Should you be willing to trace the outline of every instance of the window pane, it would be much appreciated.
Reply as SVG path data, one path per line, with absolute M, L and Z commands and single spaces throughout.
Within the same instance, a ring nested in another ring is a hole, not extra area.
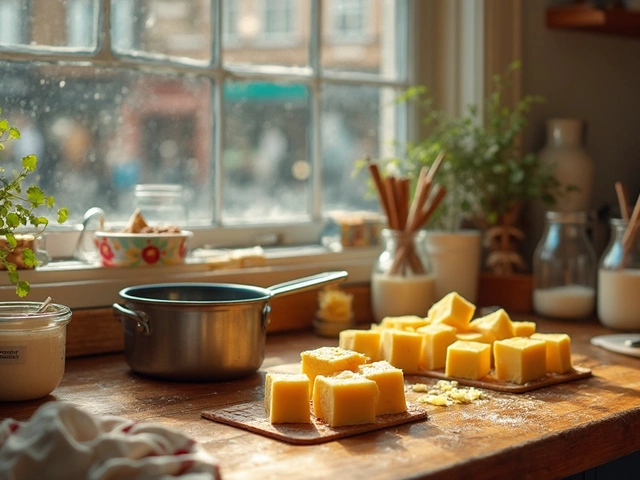
M 20 63 L 0 62 L 0 104 L 4 114 L 21 129 L 21 140 L 7 143 L 2 159 L 7 171 L 26 154 L 37 154 L 39 162 L 35 178 L 47 193 L 55 196 L 58 205 L 69 207 L 72 222 L 80 222 L 85 211 L 92 206 L 104 208 L 108 222 L 126 221 L 135 207 L 133 192 L 137 183 L 176 183 L 182 185 L 188 197 L 190 223 L 210 223 L 212 217 L 210 144 L 211 134 L 210 90 L 208 81 L 200 79 L 143 74 L 124 69 L 103 69 L 83 65 L 58 67 L 42 63 Z M 185 219 L 177 219 L 176 223 L 185 223 Z
M 258 82 L 235 82 L 224 85 L 224 142 L 223 146 L 224 192 L 223 216 L 226 222 L 253 222 L 260 223 L 309 218 L 311 165 L 309 159 L 309 91 L 305 85 Z
M 398 39 L 400 32 L 406 32 L 406 29 L 397 30 L 399 17 L 406 7 L 406 2 L 402 0 L 326 0 L 323 4 L 323 24 L 321 54 L 323 68 L 331 70 L 369 73 L 391 78 L 400 78 L 402 72 L 399 71 L 397 61 L 399 57 L 407 54 L 399 49 Z
M 398 94 L 393 90 L 373 87 L 347 86 L 328 84 L 323 90 L 322 112 L 323 192 L 323 200 L 324 214 L 334 210 L 380 210 L 379 204 L 376 196 L 367 194 L 368 170 L 364 170 L 354 177 L 355 161 L 366 157 L 377 158 L 388 158 L 394 154 L 395 127 L 397 114 L 395 98 Z
M 92 51 L 97 48 L 97 5 L 95 0 L 1 0 L 0 5 L 0 44 L 7 46 L 17 45 L 38 48 L 48 47 L 63 48 L 71 48 L 75 50 Z
M 211 48 L 212 31 L 210 2 L 205 0 L 148 0 L 144 2 L 128 0 L 112 0 L 111 23 L 112 45 L 114 50 L 119 53 L 135 55 L 164 56 L 194 60 L 209 63 L 212 55 Z
M 223 0 L 223 54 L 225 62 L 237 64 L 250 63 L 292 66 L 307 66 L 309 62 L 310 0 L 259 0 L 249 1 Z

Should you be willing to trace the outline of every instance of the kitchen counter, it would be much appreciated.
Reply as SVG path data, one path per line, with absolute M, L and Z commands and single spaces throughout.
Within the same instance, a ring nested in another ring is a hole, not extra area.
M 0 403 L 0 419 L 9 417 L 26 421 L 41 404 L 54 400 L 66 401 L 95 414 L 113 414 L 139 421 L 151 421 L 177 428 L 200 442 L 219 461 L 223 479 L 258 478 L 331 478 L 335 476 L 352 479 L 447 478 L 557 478 L 580 472 L 640 450 L 640 359 L 606 351 L 589 343 L 591 336 L 612 333 L 593 320 L 587 323 L 562 323 L 521 316 L 517 320 L 535 320 L 540 332 L 565 332 L 571 335 L 574 364 L 592 369 L 593 377 L 519 394 L 501 393 L 487 390 L 488 399 L 469 404 L 446 407 L 425 406 L 430 416 L 425 420 L 312 446 L 296 446 L 202 418 L 200 412 L 244 402 L 262 401 L 264 369 L 279 365 L 298 362 L 300 351 L 326 345 L 337 345 L 337 340 L 318 337 L 309 332 L 269 334 L 264 368 L 247 378 L 225 383 L 177 383 L 147 379 L 131 372 L 121 353 L 69 359 L 61 385 L 47 398 L 31 402 Z M 436 379 L 406 376 L 406 383 L 436 384 Z M 409 392 L 408 400 L 413 401 L 420 394 Z

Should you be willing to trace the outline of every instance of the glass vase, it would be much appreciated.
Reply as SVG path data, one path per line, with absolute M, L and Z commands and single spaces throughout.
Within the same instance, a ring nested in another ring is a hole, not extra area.
M 601 258 L 598 273 L 598 318 L 603 325 L 610 328 L 629 331 L 640 331 L 640 235 L 630 235 L 629 240 L 625 245 L 625 234 L 627 230 L 627 222 L 621 219 L 610 219 L 611 238 Z
M 422 230 L 410 233 L 396 230 L 385 229 L 380 233 L 384 244 L 384 249 L 374 265 L 371 280 L 371 303 L 374 320 L 379 323 L 383 318 L 408 315 L 413 315 L 425 317 L 434 300 L 435 280 L 426 246 L 426 233 Z

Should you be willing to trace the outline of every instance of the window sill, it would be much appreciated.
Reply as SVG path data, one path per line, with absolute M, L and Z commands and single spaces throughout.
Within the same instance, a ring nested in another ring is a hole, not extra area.
M 42 302 L 48 295 L 57 303 L 66 305 L 73 309 L 96 308 L 107 307 L 120 300 L 119 290 L 134 285 L 176 282 L 223 282 L 248 284 L 266 287 L 285 281 L 324 271 L 335 270 L 346 270 L 348 274 L 347 284 L 368 284 L 372 265 L 379 254 L 379 248 L 351 248 L 333 252 L 318 245 L 290 247 L 277 247 L 266 249 L 264 264 L 239 268 L 223 268 L 204 259 L 190 258 L 184 265 L 134 268 L 110 268 L 73 261 L 54 262 L 34 270 L 21 270 L 20 277 L 31 284 L 31 292 L 26 300 Z M 0 271 L 0 301 L 18 301 L 15 289 Z

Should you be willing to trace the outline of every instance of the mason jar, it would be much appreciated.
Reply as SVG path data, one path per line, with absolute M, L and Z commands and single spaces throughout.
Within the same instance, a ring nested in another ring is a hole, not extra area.
M 151 225 L 185 225 L 187 220 L 187 211 L 183 194 L 183 186 L 176 184 L 139 184 L 135 186 L 135 205 L 140 211 L 145 220 Z
M 546 213 L 546 220 L 544 232 L 534 252 L 533 261 L 533 306 L 535 313 L 542 316 L 563 319 L 584 319 L 594 314 L 596 294 L 597 257 L 593 246 L 587 234 L 587 216 L 584 211 L 566 212 L 551 211 Z
M 632 331 L 640 331 L 640 235 L 632 235 L 627 245 L 622 244 L 627 227 L 627 222 L 621 219 L 610 219 L 611 237 L 609 243 L 601 257 L 598 273 L 598 318 L 604 326 L 614 329 Z
M 51 303 L 42 311 L 37 311 L 42 304 L 35 302 L 2 302 L 0 306 L 0 401 L 19 401 L 36 399 L 47 396 L 57 387 L 63 376 L 65 368 L 66 344 L 66 325 L 71 321 L 71 310 L 65 306 Z
M 414 315 L 424 317 L 433 303 L 435 292 L 435 276 L 432 271 L 426 246 L 426 234 L 424 230 L 408 233 L 403 231 L 384 229 L 380 232 L 384 248 L 374 265 L 371 280 L 371 303 L 374 320 L 379 323 L 384 317 L 395 316 Z

